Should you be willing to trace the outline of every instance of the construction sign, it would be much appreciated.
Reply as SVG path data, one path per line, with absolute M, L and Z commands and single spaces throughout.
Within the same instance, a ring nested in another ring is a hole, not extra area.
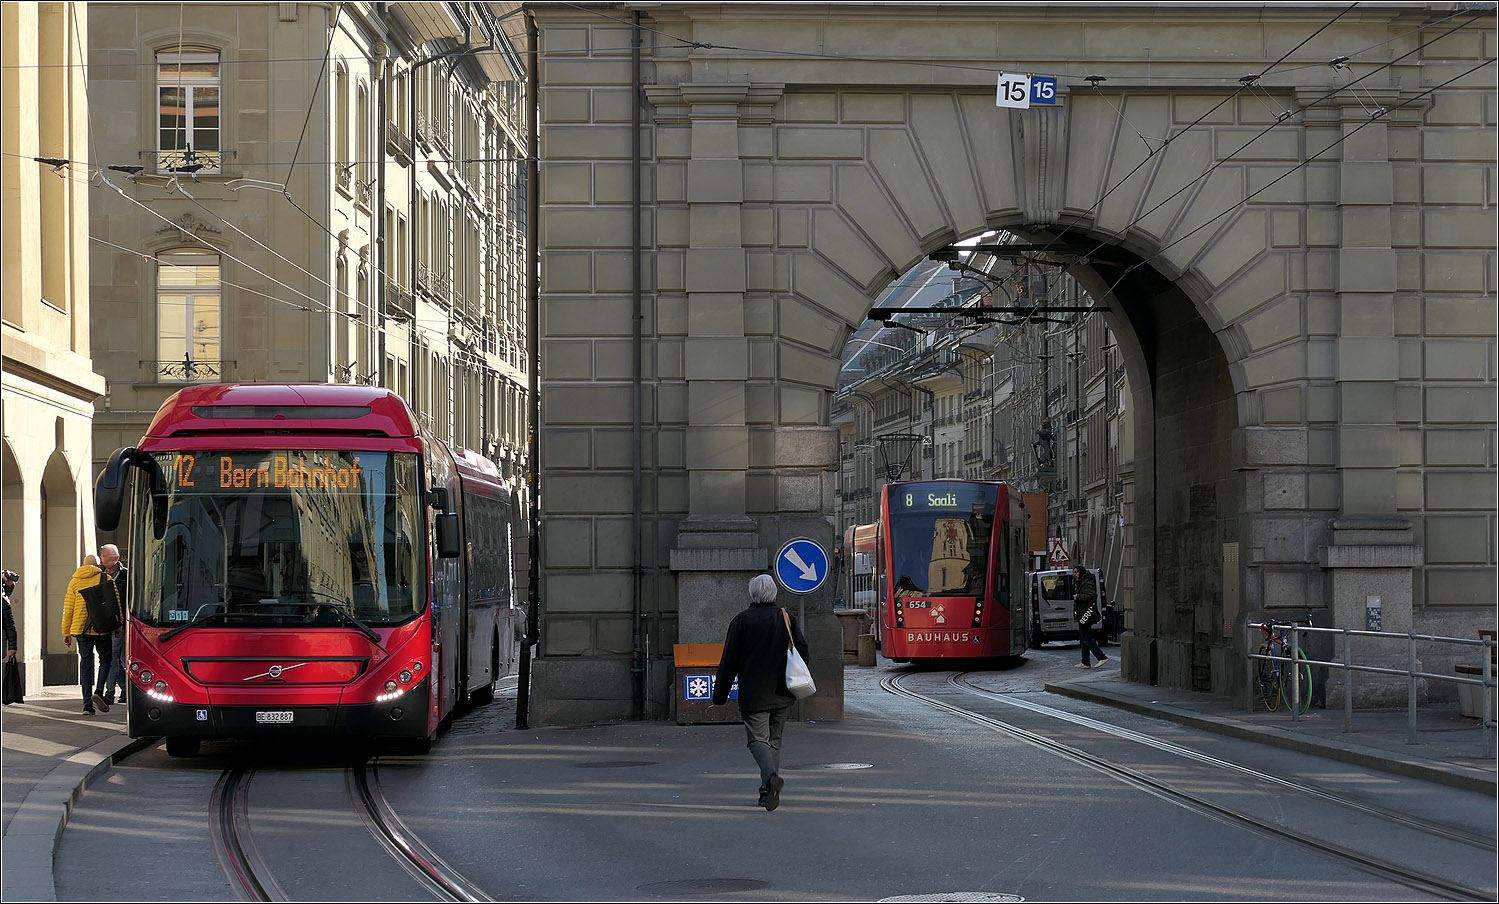
M 1064 568 L 1071 564 L 1071 558 L 1061 537 L 1051 540 L 1048 559 L 1048 563 L 1051 568 Z

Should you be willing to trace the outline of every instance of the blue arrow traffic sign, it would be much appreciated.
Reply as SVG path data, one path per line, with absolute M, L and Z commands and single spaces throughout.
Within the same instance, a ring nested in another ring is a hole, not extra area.
M 805 538 L 797 538 L 786 543 L 777 554 L 774 567 L 776 576 L 782 586 L 793 593 L 804 594 L 813 592 L 826 581 L 829 571 L 829 557 L 825 550 L 812 540 Z

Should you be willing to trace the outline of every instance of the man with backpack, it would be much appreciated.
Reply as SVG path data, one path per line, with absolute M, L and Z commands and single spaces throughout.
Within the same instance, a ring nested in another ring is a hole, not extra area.
M 70 579 L 65 597 L 62 624 L 65 645 L 72 646 L 76 639 L 80 662 L 80 680 L 84 714 L 91 715 L 98 711 L 109 712 L 109 704 L 102 695 L 112 662 L 112 646 L 114 634 L 122 629 L 123 611 L 113 583 L 105 578 L 97 556 L 89 553 Z M 99 659 L 97 673 L 95 667 L 95 656 Z

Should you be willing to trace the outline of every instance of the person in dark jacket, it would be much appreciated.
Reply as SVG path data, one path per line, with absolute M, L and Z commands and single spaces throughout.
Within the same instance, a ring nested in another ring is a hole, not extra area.
M 760 770 L 759 805 L 771 812 L 778 807 L 784 781 L 778 773 L 781 738 L 791 706 L 797 700 L 786 687 L 785 675 L 789 637 L 804 660 L 810 660 L 805 639 L 795 619 L 774 603 L 778 588 L 769 574 L 760 574 L 749 581 L 750 606 L 734 617 L 729 626 L 713 689 L 713 704 L 724 705 L 737 675 L 739 707 L 748 738 L 747 745 Z
M 1093 628 L 1101 619 L 1096 579 L 1092 573 L 1081 565 L 1073 565 L 1074 587 L 1074 614 L 1077 625 L 1081 651 L 1081 662 L 1075 668 L 1102 668 L 1108 660 L 1093 635 Z M 1097 660 L 1096 665 L 1089 665 L 1090 651 Z
M 18 634 L 15 624 L 11 604 L 11 596 L 13 592 L 15 583 L 19 578 L 19 574 L 4 569 L 3 574 L 3 597 L 4 607 L 3 626 L 5 645 L 5 658 L 10 659 L 14 657 L 18 648 Z
M 19 575 L 9 570 L 3 570 L 3 616 L 4 648 L 4 704 L 24 702 L 24 695 L 19 666 L 16 660 L 18 645 L 18 634 L 11 605 L 11 598 L 15 583 L 19 579 Z
M 112 661 L 106 681 L 103 696 L 107 703 L 125 703 L 125 670 L 126 627 L 129 620 L 122 615 L 129 612 L 128 595 L 127 568 L 123 565 L 118 547 L 112 543 L 100 548 L 99 555 L 103 578 L 114 585 L 120 603 L 122 629 L 114 634 L 111 645 Z

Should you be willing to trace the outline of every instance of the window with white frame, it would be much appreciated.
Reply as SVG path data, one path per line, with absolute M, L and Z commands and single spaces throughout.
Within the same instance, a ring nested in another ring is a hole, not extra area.
M 222 158 L 221 139 L 221 86 L 219 53 L 181 49 L 161 52 L 156 55 L 159 116 L 158 139 L 158 169 L 169 170 L 217 172 L 221 169 Z
M 221 262 L 218 254 L 197 252 L 159 254 L 160 265 L 157 272 L 158 355 L 157 372 L 161 382 L 187 382 L 222 379 L 223 374 L 221 308 Z

